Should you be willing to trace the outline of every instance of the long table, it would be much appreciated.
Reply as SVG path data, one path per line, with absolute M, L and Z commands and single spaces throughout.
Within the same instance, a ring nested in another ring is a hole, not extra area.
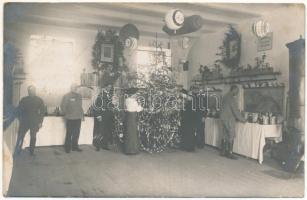
M 265 138 L 274 138 L 276 142 L 282 141 L 282 125 L 262 125 L 254 123 L 242 123 L 238 122 L 236 125 L 236 137 L 234 141 L 233 152 L 242 155 L 258 160 L 260 164 L 263 162 L 263 149 L 265 145 Z M 205 125 L 205 143 L 212 146 L 219 147 L 221 142 L 222 136 L 221 123 L 219 119 L 211 118 L 206 118 Z
M 42 127 L 37 134 L 36 146 L 47 146 L 60 145 L 64 145 L 65 138 L 66 132 L 65 122 L 63 118 L 61 117 L 49 116 L 44 118 L 43 125 Z M 91 117 L 85 117 L 85 120 L 81 122 L 81 127 L 80 131 L 79 144 L 92 144 L 93 136 L 94 119 Z M 29 147 L 30 135 L 28 132 L 27 134 L 24 141 L 23 147 Z
M 263 162 L 263 149 L 265 145 L 265 138 L 274 138 L 278 142 L 282 141 L 282 125 L 263 125 L 252 123 L 239 123 L 239 121 L 236 125 L 236 137 L 234 143 L 233 151 L 238 154 L 246 156 L 251 158 L 256 159 L 261 163 Z M 55 117 L 49 116 L 45 118 L 42 127 L 37 134 L 36 146 L 44 146 L 63 145 L 65 140 L 66 131 L 65 122 L 62 117 Z M 220 128 L 221 124 L 219 119 L 211 118 L 206 118 L 205 127 L 205 143 L 219 148 L 222 135 Z M 91 117 L 85 117 L 85 121 L 82 121 L 79 142 L 79 144 L 92 144 L 93 136 L 94 119 Z M 24 141 L 23 147 L 29 147 L 30 136 L 31 135 L 27 134 Z

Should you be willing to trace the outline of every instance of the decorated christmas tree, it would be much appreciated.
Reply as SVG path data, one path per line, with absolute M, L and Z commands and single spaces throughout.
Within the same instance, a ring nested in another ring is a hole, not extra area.
M 155 69 L 150 72 L 149 80 L 144 80 L 142 74 L 138 74 L 136 85 L 140 88 L 137 93 L 137 99 L 139 103 L 145 109 L 138 114 L 138 128 L 141 146 L 142 150 L 146 151 L 150 153 L 161 152 L 168 147 L 178 147 L 180 140 L 179 128 L 181 120 L 180 113 L 183 101 L 182 101 L 180 93 L 177 88 L 175 80 L 172 77 L 172 71 L 166 67 L 162 67 L 159 69 Z M 123 141 L 123 127 L 122 118 L 118 111 L 116 115 L 116 134 L 121 141 Z

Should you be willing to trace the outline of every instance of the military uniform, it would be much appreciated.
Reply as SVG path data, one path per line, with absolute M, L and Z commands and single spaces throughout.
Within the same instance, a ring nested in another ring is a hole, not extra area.
M 80 133 L 81 121 L 84 117 L 84 114 L 82 106 L 82 96 L 79 94 L 74 92 L 70 92 L 65 95 L 64 96 L 61 103 L 61 109 L 64 115 L 64 117 L 66 121 L 66 133 L 65 144 L 64 144 L 66 152 L 70 152 L 72 150 L 78 150 L 78 142 Z
M 236 121 L 240 121 L 245 122 L 245 120 L 242 116 L 238 108 L 238 106 L 237 102 L 235 98 L 231 93 L 228 93 L 223 97 L 222 102 L 221 109 L 221 113 L 220 117 L 222 126 L 223 133 L 222 148 L 222 154 L 231 154 L 232 152 L 233 142 L 236 135 L 235 129 L 236 123 Z
M 36 140 L 36 135 L 40 127 L 40 124 L 42 124 L 46 109 L 43 101 L 40 97 L 34 96 L 29 96 L 22 98 L 17 109 L 18 109 L 19 120 L 20 124 L 19 127 L 17 140 L 15 149 L 15 153 L 19 153 L 21 150 L 23 143 L 24 137 L 28 130 L 30 130 L 30 153 L 33 154 L 35 146 Z

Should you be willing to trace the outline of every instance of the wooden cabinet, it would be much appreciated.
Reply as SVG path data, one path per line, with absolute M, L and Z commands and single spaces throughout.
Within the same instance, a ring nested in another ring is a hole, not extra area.
M 290 127 L 294 127 L 300 130 L 304 130 L 304 119 L 305 101 L 304 97 L 305 77 L 305 40 L 301 38 L 293 42 L 286 44 L 289 50 L 289 91 L 288 114 L 288 124 Z

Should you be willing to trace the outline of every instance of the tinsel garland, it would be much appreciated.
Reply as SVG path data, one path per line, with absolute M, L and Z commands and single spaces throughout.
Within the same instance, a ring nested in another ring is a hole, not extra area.
M 177 111 L 167 112 L 169 111 L 162 111 L 154 113 L 149 112 L 145 111 L 138 114 L 138 127 L 141 149 L 146 151 L 150 153 L 155 153 L 162 152 L 167 147 L 178 147 L 180 140 L 179 134 L 180 120 L 180 113 Z

